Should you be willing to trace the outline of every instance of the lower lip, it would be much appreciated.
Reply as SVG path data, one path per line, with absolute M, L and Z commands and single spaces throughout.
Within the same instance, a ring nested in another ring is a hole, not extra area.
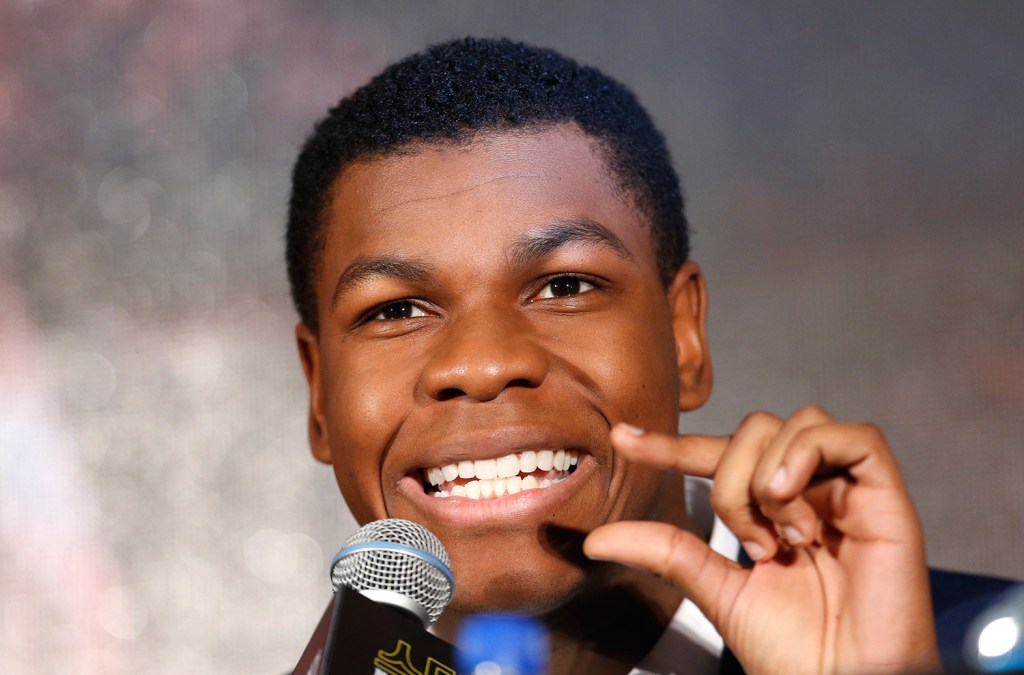
M 553 510 L 571 498 L 572 494 L 583 484 L 594 471 L 594 465 L 589 455 L 581 455 L 575 470 L 563 480 L 545 488 L 533 489 L 502 497 L 479 500 L 454 496 L 439 498 L 425 492 L 420 481 L 412 476 L 403 477 L 399 483 L 399 492 L 414 502 L 418 508 L 433 520 L 461 527 L 485 524 L 498 520 L 513 518 L 518 520 L 527 519 L 531 516 L 550 516 Z

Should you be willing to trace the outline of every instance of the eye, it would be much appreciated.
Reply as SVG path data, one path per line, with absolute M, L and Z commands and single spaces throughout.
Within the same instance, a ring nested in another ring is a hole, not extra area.
M 533 300 L 558 298 L 581 294 L 594 289 L 595 285 L 576 276 L 562 276 L 555 278 L 548 282 L 534 298 Z
M 424 310 L 411 302 L 407 301 L 398 301 L 387 304 L 381 307 L 374 313 L 369 316 L 369 320 L 378 320 L 389 321 L 427 316 Z

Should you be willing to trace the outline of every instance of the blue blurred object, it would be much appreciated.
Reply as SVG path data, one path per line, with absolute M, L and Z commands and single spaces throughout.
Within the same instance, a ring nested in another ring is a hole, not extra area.
M 519 615 L 497 613 L 477 614 L 465 620 L 460 627 L 456 639 L 458 670 L 463 675 L 546 675 L 550 648 L 547 631 L 540 621 Z
M 1018 584 L 999 596 L 995 601 L 974 619 L 964 644 L 964 657 L 969 666 L 980 672 L 1003 673 L 1024 670 L 1024 584 Z

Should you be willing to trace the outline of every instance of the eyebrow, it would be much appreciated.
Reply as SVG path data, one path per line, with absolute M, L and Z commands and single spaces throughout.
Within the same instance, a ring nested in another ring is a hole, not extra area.
M 532 231 L 518 239 L 510 248 L 508 255 L 510 265 L 514 267 L 524 266 L 545 256 L 563 246 L 572 244 L 595 245 L 609 248 L 625 260 L 632 260 L 633 256 L 619 237 L 604 225 L 585 217 L 575 217 L 554 222 Z
M 418 260 L 382 255 L 383 256 L 360 257 L 350 264 L 340 276 L 335 286 L 330 305 L 332 310 L 336 307 L 338 301 L 345 293 L 366 280 L 376 277 L 386 277 L 408 282 L 424 282 L 434 277 L 432 267 Z

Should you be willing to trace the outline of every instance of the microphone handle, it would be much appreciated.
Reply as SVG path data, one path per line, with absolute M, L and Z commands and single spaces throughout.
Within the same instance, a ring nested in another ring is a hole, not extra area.
M 376 672 L 400 674 L 413 672 L 425 675 L 456 675 L 454 649 L 451 645 L 426 631 L 419 622 L 393 607 L 374 601 L 347 587 L 341 587 L 327 608 L 293 672 L 294 675 L 351 675 L 361 673 L 372 675 Z
M 335 595 L 328 604 L 296 666 L 292 671 L 292 675 L 320 675 L 328 640 L 337 597 Z

